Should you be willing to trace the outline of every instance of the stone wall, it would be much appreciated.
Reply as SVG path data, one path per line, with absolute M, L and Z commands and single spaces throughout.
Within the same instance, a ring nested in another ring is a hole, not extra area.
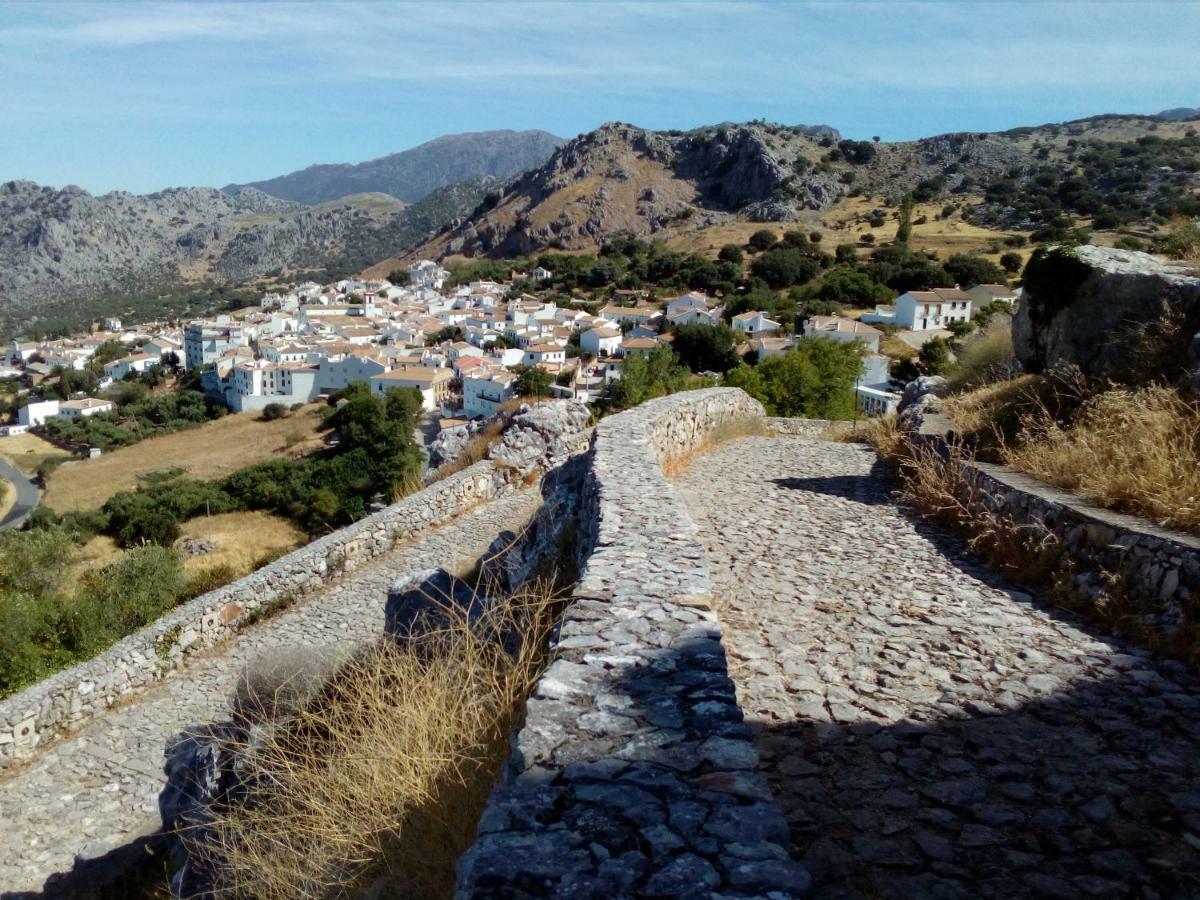
M 719 623 L 710 603 L 712 585 L 698 532 L 660 465 L 695 449 L 723 425 L 762 415 L 762 407 L 738 389 L 716 388 L 666 397 L 601 421 L 595 430 L 582 502 L 581 539 L 587 562 L 557 638 L 554 659 L 527 702 L 524 726 L 513 738 L 513 754 L 480 822 L 477 840 L 458 865 L 457 897 L 727 896 L 794 896 L 808 888 L 808 872 L 787 857 L 788 824 L 773 802 L 729 679 Z
M 1086 607 L 1100 602 L 1112 592 L 1114 584 L 1153 635 L 1170 639 L 1179 628 L 1196 619 L 1200 597 L 1200 536 L 1157 526 L 1148 520 L 1098 507 L 1072 493 L 1000 465 L 971 460 L 960 463 L 970 469 L 984 503 L 1017 524 L 1026 526 L 1031 539 L 1059 548 L 1072 570 L 1068 591 Z M 949 419 L 937 413 L 925 416 L 919 429 L 919 440 L 945 454 L 954 438 Z
M 838 430 L 848 431 L 853 427 L 851 422 L 838 422 L 827 420 L 780 417 L 765 417 L 763 421 L 767 428 L 774 433 L 780 435 L 805 437 L 811 439 L 821 439 L 827 431 Z
M 58 673 L 0 702 L 0 769 L 33 754 L 37 747 L 56 735 L 100 713 L 120 699 L 134 694 L 178 667 L 187 655 L 221 642 L 266 613 L 286 605 L 391 549 L 395 544 L 453 518 L 475 504 L 511 491 L 509 470 L 485 460 L 330 535 L 322 537 L 235 582 L 189 601 L 145 628 L 125 638 L 95 658 Z

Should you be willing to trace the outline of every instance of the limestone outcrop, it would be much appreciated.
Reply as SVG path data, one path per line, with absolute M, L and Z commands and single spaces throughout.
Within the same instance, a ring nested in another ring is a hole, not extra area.
M 1200 369 L 1194 338 L 1200 328 L 1200 268 L 1166 261 L 1145 253 L 1092 246 L 1054 246 L 1036 253 L 1026 268 L 1023 300 L 1013 321 L 1014 350 L 1025 370 L 1037 372 L 1064 365 L 1078 366 L 1089 377 L 1135 383 L 1158 379 L 1196 384 Z

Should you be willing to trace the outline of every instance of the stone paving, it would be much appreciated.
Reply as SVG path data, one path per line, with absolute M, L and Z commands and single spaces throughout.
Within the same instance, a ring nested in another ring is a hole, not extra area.
M 38 890 L 53 873 L 69 871 L 77 855 L 92 858 L 158 828 L 157 798 L 163 782 L 163 751 L 167 741 L 187 726 L 227 718 L 229 698 L 244 667 L 262 655 L 299 646 L 325 648 L 361 642 L 383 627 L 388 584 L 415 570 L 441 567 L 453 572 L 468 568 L 504 529 L 519 529 L 531 518 L 540 500 L 537 490 L 525 490 L 504 499 L 487 503 L 404 545 L 307 600 L 253 626 L 229 642 L 191 659 L 184 668 L 122 707 L 115 708 L 49 748 L 31 763 L 0 775 L 0 892 Z
M 910 518 L 889 500 L 890 483 L 878 470 L 873 453 L 860 446 L 791 438 L 751 438 L 726 445 L 695 461 L 676 481 L 707 544 L 731 670 L 763 767 L 790 822 L 793 855 L 813 874 L 813 896 L 824 898 L 1200 897 L 1200 686 L 1178 663 L 1160 662 L 1002 584 L 966 557 L 955 538 Z

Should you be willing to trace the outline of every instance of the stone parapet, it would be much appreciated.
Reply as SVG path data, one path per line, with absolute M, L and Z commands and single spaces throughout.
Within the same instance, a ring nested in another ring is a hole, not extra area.
M 772 799 L 728 674 L 721 627 L 711 606 L 712 584 L 703 547 L 693 521 L 662 470 L 662 464 L 697 449 L 722 426 L 763 415 L 761 406 L 738 389 L 717 388 L 669 396 L 601 421 L 595 430 L 581 506 L 584 570 L 558 635 L 553 660 L 527 703 L 524 725 L 513 739 L 513 754 L 481 820 L 477 840 L 458 865 L 457 897 L 796 896 L 809 888 L 808 872 L 788 857 L 788 824 Z
M 282 608 L 392 549 L 398 543 L 444 523 L 478 503 L 511 491 L 509 474 L 490 461 L 483 461 L 334 533 L 318 539 L 236 581 L 187 602 L 92 659 L 55 674 L 0 702 L 0 769 L 30 756 L 56 735 L 98 715 L 118 701 L 130 697 L 174 670 L 192 653 L 219 643 L 273 610 Z

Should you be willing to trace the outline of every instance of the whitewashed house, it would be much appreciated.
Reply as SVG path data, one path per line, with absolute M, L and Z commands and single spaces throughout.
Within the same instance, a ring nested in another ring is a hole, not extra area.
M 525 366 L 533 366 L 543 363 L 562 364 L 566 358 L 565 348 L 557 344 L 539 343 L 527 346 L 523 361 Z
M 504 370 L 490 371 L 480 368 L 464 372 L 462 383 L 464 413 L 468 418 L 489 417 L 496 413 L 500 405 L 514 397 L 515 374 Z
M 1012 288 L 1006 285 L 994 284 L 978 284 L 965 291 L 974 304 L 974 310 L 994 302 L 1002 302 L 1010 306 L 1014 306 L 1021 295 L 1021 288 Z
M 113 402 L 96 398 L 81 398 L 83 399 L 63 401 L 59 405 L 58 417 L 72 421 L 90 416 L 113 411 L 115 407 Z
M 780 323 L 769 319 L 762 311 L 749 311 L 732 317 L 731 323 L 733 330 L 755 337 L 769 335 L 778 333 L 782 327 Z
M 972 299 L 969 294 L 957 288 L 935 288 L 929 291 L 909 291 L 897 298 L 892 306 L 877 306 L 874 313 L 865 313 L 860 319 L 864 322 L 878 324 L 891 324 L 914 331 L 941 330 L 956 322 L 970 321 L 972 307 Z
M 453 373 L 449 368 L 437 368 L 425 366 L 405 366 L 395 367 L 389 371 L 373 376 L 369 382 L 372 391 L 380 395 L 385 394 L 387 390 L 398 388 L 415 388 L 422 394 L 423 409 L 430 411 L 437 411 L 450 399 Z
M 48 418 L 58 417 L 60 402 L 55 400 L 32 402 L 21 407 L 18 411 L 18 423 L 23 426 L 30 427 L 43 425 Z
M 622 341 L 622 335 L 618 329 L 605 327 L 596 327 L 583 332 L 580 336 L 580 348 L 584 353 L 598 357 L 605 357 L 616 353 Z
M 106 377 L 116 381 L 123 379 L 131 373 L 142 374 L 154 367 L 161 365 L 162 361 L 162 354 L 139 352 L 112 361 L 104 366 L 104 372 Z
M 871 326 L 851 318 L 839 316 L 813 316 L 805 321 L 803 333 L 806 338 L 820 337 L 841 342 L 860 342 L 872 353 L 878 353 L 882 332 Z

